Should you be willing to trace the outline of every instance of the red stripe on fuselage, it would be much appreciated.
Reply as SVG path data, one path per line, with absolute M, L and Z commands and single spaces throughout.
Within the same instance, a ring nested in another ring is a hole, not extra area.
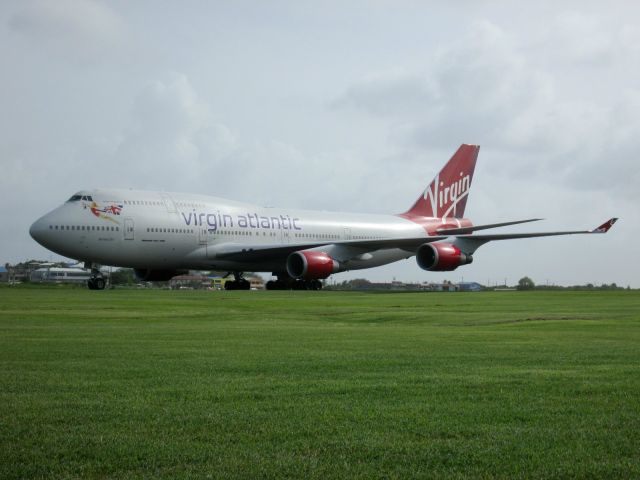
M 460 219 L 452 217 L 439 218 L 429 217 L 425 217 L 408 213 L 404 213 L 402 214 L 398 214 L 397 216 L 411 221 L 421 226 L 429 236 L 435 236 L 439 235 L 438 230 L 443 229 L 469 227 L 473 226 L 471 219 L 463 218 Z

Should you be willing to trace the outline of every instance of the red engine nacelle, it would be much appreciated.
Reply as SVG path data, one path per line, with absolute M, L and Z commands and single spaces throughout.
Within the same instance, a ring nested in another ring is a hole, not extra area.
M 293 278 L 300 279 L 300 278 L 309 279 L 324 279 L 339 270 L 339 263 L 323 252 L 317 251 L 298 251 L 290 254 L 287 259 L 286 266 L 288 274 Z
M 416 254 L 416 259 L 420 268 L 430 271 L 451 271 L 462 265 L 469 264 L 473 262 L 473 257 L 469 254 L 465 254 L 456 245 L 445 243 L 428 243 L 420 246 Z

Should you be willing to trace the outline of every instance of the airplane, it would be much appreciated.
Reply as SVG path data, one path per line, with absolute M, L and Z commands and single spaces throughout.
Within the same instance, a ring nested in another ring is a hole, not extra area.
M 215 270 L 228 272 L 235 278 L 226 282 L 225 288 L 231 290 L 248 290 L 251 284 L 242 276 L 245 271 L 270 272 L 277 279 L 267 282 L 266 289 L 321 289 L 322 281 L 334 273 L 376 267 L 415 256 L 419 267 L 428 271 L 450 271 L 472 262 L 476 249 L 490 241 L 564 235 L 606 233 L 618 219 L 612 218 L 593 230 L 556 231 L 552 232 L 475 234 L 479 231 L 542 220 L 537 218 L 478 225 L 464 216 L 480 146 L 463 144 L 406 212 L 394 215 L 336 213 L 265 207 L 203 195 L 120 189 L 99 189 L 78 191 L 60 206 L 36 221 L 30 228 L 31 237 L 51 251 L 83 262 L 92 272 L 87 286 L 93 290 L 103 290 L 106 283 L 100 271 L 101 264 L 132 268 L 142 281 L 164 281 L 190 270 Z

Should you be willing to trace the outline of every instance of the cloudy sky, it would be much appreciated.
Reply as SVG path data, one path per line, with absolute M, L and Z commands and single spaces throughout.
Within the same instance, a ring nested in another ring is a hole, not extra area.
M 469 280 L 513 283 L 526 274 L 539 283 L 612 283 L 640 288 L 640 254 L 634 247 L 640 234 L 640 166 L 637 159 L 640 140 L 640 3 L 625 1 L 530 2 L 484 1 L 289 1 L 182 2 L 66 0 L 1 2 L 0 6 L 0 196 L 0 262 L 15 262 L 30 258 L 58 259 L 29 238 L 28 225 L 78 190 L 102 186 L 205 193 L 263 204 L 314 209 L 388 213 L 404 212 L 462 142 L 482 145 L 466 214 L 478 224 L 542 216 L 546 221 L 513 230 L 592 228 L 613 215 L 622 219 L 607 236 L 542 239 L 490 243 L 477 251 L 474 264 L 445 275 L 424 272 L 411 260 L 369 271 L 335 275 L 336 280 L 364 276 L 374 280 Z

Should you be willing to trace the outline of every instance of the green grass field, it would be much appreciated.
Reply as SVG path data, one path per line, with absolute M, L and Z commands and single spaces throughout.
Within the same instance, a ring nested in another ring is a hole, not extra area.
M 92 291 L 58 288 L 1 288 L 0 297 L 0 478 L 437 478 L 441 477 L 640 478 L 640 292 L 540 292 L 379 294 L 328 292 L 292 292 Z

